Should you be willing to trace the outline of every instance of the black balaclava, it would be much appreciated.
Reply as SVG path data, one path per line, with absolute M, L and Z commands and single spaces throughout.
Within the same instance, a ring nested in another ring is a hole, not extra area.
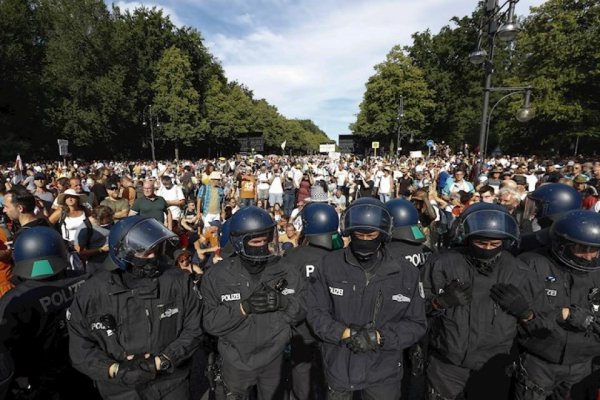
M 240 256 L 241 262 L 245 269 L 253 276 L 257 276 L 261 274 L 264 270 L 268 262 L 266 261 L 258 261 L 249 259 L 241 255 Z
M 381 245 L 381 235 L 373 240 L 365 240 L 359 239 L 353 234 L 351 234 L 350 248 L 353 254 L 359 262 L 361 266 L 366 269 L 372 268 L 377 258 L 376 256 Z
M 135 278 L 154 278 L 160 276 L 159 263 L 159 257 L 149 258 L 139 258 L 134 256 L 130 261 L 128 266 L 129 267 L 125 270 Z
M 487 250 L 488 249 L 483 249 L 477 246 L 470 240 L 468 244 L 468 253 L 469 257 L 478 271 L 485 275 L 489 275 L 494 270 L 495 265 L 499 258 L 504 247 L 504 245 L 501 245 L 496 248 Z

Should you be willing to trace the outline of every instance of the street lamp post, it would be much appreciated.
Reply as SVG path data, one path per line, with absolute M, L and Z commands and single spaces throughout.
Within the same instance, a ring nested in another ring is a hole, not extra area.
M 400 143 L 401 122 L 404 115 L 403 110 L 403 97 L 404 96 L 400 95 L 399 102 L 399 104 L 397 116 L 397 149 L 396 154 L 399 155 L 401 150 Z
M 150 129 L 150 140 L 152 159 L 154 161 L 156 161 L 155 152 L 154 131 L 153 130 L 155 123 L 157 128 L 160 126 L 157 116 L 154 120 L 152 113 L 152 105 L 150 104 L 144 107 L 143 112 L 142 121 L 142 125 L 145 126 L 149 123 Z
M 512 94 L 521 93 L 525 93 L 525 102 L 523 107 L 517 114 L 517 119 L 521 122 L 525 122 L 533 118 L 534 113 L 529 104 L 531 92 L 531 87 L 492 87 L 492 80 L 494 70 L 493 59 L 495 47 L 495 42 L 496 38 L 504 42 L 512 42 L 521 29 L 519 23 L 516 21 L 514 12 L 516 3 L 520 0 L 508 0 L 499 7 L 498 0 L 486 0 L 484 17 L 487 23 L 487 44 L 488 50 L 481 48 L 481 40 L 484 32 L 480 32 L 479 42 L 476 50 L 471 53 L 469 57 L 470 62 L 476 65 L 484 64 L 485 74 L 483 94 L 483 102 L 479 140 L 480 159 L 478 167 L 480 168 L 485 158 L 487 139 L 489 132 L 490 113 L 489 112 L 490 94 L 495 91 L 504 92 L 509 92 L 509 94 L 502 98 L 495 104 L 493 108 L 501 101 Z M 503 8 L 508 4 L 508 9 L 503 13 Z
M 506 87 L 504 88 L 491 88 L 490 91 L 509 92 L 498 100 L 492 107 L 488 115 L 486 125 L 484 143 L 483 147 L 481 150 L 484 157 L 487 152 L 487 148 L 489 136 L 491 119 L 494 110 L 503 100 L 516 94 L 525 94 L 525 100 L 522 108 L 518 110 L 515 117 L 520 122 L 526 122 L 530 120 L 534 117 L 534 113 L 530 106 L 531 87 Z
M 401 149 L 402 151 L 401 142 L 405 137 L 410 135 L 409 142 L 411 145 L 414 141 L 414 132 L 402 132 L 402 119 L 404 116 L 404 112 L 403 97 L 404 96 L 400 95 L 398 111 L 397 118 L 397 150 L 396 154 L 399 156 Z

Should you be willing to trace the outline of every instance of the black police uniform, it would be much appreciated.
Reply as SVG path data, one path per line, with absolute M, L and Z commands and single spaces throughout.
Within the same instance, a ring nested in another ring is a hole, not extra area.
M 597 334 L 579 331 L 568 326 L 559 315 L 562 308 L 577 306 L 583 309 L 597 312 L 599 304 L 591 304 L 590 293 L 600 290 L 600 271 L 584 273 L 563 265 L 545 249 L 540 249 L 534 252 L 523 253 L 520 257 L 535 273 L 539 282 L 543 284 L 546 300 L 540 308 L 534 311 L 547 318 L 537 318 L 529 323 L 525 334 L 519 338 L 519 342 L 524 351 L 521 356 L 521 363 L 517 370 L 517 383 L 516 400 L 541 400 L 551 395 L 554 389 L 559 398 L 566 398 L 572 385 L 578 382 L 591 373 L 591 360 L 593 356 L 600 354 L 600 339 Z
M 204 304 L 203 319 L 205 329 L 210 334 L 218 337 L 218 347 L 222 360 L 222 373 L 227 392 L 239 398 L 244 395 L 249 387 L 258 384 L 259 398 L 264 399 L 280 398 L 275 396 L 280 382 L 283 351 L 292 334 L 292 326 L 303 320 L 305 316 L 305 310 L 300 301 L 304 285 L 301 275 L 284 258 L 276 257 L 267 263 L 261 274 L 253 275 L 243 266 L 241 258 L 237 256 L 231 256 L 220 262 L 215 268 L 211 268 L 202 279 L 201 291 Z M 243 315 L 240 308 L 241 301 L 250 297 L 255 291 L 263 289 L 265 285 L 278 291 L 287 298 L 287 306 L 285 310 L 264 313 L 254 313 Z
M 423 244 L 411 243 L 398 240 L 392 240 L 391 242 L 386 244 L 386 248 L 391 253 L 393 257 L 404 258 L 414 266 L 420 268 L 425 264 L 428 258 L 432 254 L 432 250 L 427 246 Z
M 199 345 L 202 333 L 201 324 L 201 300 L 189 275 L 178 269 L 172 268 L 153 278 L 132 278 L 130 273 L 119 270 L 113 272 L 101 271 L 88 280 L 75 297 L 69 309 L 70 354 L 74 366 L 94 380 L 101 395 L 107 399 L 185 399 L 189 397 L 189 380 L 190 358 Z M 109 367 L 114 363 L 122 363 L 128 355 L 142 355 L 147 353 L 153 356 L 164 355 L 171 361 L 170 369 L 158 374 L 155 379 L 139 387 L 125 386 L 118 378 L 109 378 Z
M 484 273 L 479 272 L 467 256 L 468 248 L 459 248 L 432 255 L 425 266 L 425 275 L 423 281 L 430 325 L 429 344 L 429 364 L 426 372 L 428 384 L 445 399 L 454 399 L 462 392 L 472 372 L 481 369 L 492 357 L 502 354 L 508 354 L 517 333 L 517 319 L 504 311 L 490 298 L 490 290 L 492 286 L 499 283 L 512 284 L 529 295 L 528 302 L 533 304 L 534 280 L 527 267 L 506 251 L 502 251 L 491 270 Z M 472 287 L 472 300 L 467 304 L 439 310 L 433 309 L 432 300 L 441 293 L 454 280 Z M 490 396 L 494 393 L 493 382 L 489 382 Z
M 384 249 L 377 251 L 374 268 L 366 272 L 349 248 L 329 252 L 322 260 L 323 268 L 316 269 L 314 282 L 309 286 L 307 298 L 308 323 L 323 342 L 322 349 L 328 386 L 337 392 L 350 392 L 363 390 L 363 397 L 386 399 L 399 398 L 402 374 L 403 351 L 419 340 L 426 331 L 426 321 L 422 290 L 419 279 L 419 270 L 403 259 L 394 258 Z M 342 343 L 342 333 L 352 324 L 363 326 L 370 324 L 381 334 L 381 347 L 375 351 L 355 354 Z
M 423 399 L 424 394 L 424 383 L 423 370 L 426 357 L 427 341 L 426 334 L 419 342 L 410 347 L 405 355 L 405 368 L 402 386 L 403 393 L 402 398 L 409 400 L 418 400 Z M 422 268 L 426 261 L 432 253 L 431 249 L 424 244 L 410 243 L 405 241 L 392 239 L 392 242 L 386 244 L 386 249 L 397 258 L 403 258 L 418 268 Z
M 297 400 L 303 400 L 314 399 L 325 393 L 326 386 L 322 372 L 322 368 L 318 368 L 320 363 L 320 353 L 318 349 L 319 341 L 304 320 L 303 322 L 294 327 L 291 343 L 292 375 L 292 390 Z M 286 252 L 285 257 L 290 264 L 294 265 L 309 284 L 315 280 L 313 276 L 316 269 L 321 268 L 321 259 L 331 251 L 318 246 L 309 245 L 294 248 Z
M 521 238 L 518 249 L 518 253 L 524 253 L 534 251 L 544 247 L 550 244 L 549 232 L 549 228 L 544 228 L 535 232 L 524 234 Z
M 0 399 L 8 392 L 7 398 L 49 399 L 58 394 L 62 398 L 75 398 L 74 391 L 80 395 L 79 387 L 85 387 L 85 382 L 77 381 L 83 377 L 70 367 L 68 356 L 68 333 L 65 318 L 65 311 L 70 304 L 74 295 L 89 276 L 75 271 L 66 271 L 47 280 L 16 280 L 17 285 L 0 299 Z

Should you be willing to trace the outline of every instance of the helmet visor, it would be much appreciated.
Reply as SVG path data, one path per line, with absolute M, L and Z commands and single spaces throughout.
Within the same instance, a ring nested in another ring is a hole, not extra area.
M 341 226 L 342 234 L 347 236 L 354 231 L 368 232 L 376 230 L 384 234 L 386 238 L 391 235 L 392 227 L 392 217 L 388 210 L 382 206 L 369 204 L 358 204 L 347 209 L 342 217 Z
M 525 201 L 523 215 L 523 219 L 528 220 L 532 220 L 542 215 L 543 209 L 543 202 L 534 198 L 528 196 Z
M 178 242 L 177 235 L 166 228 L 156 220 L 152 219 L 146 219 L 134 226 L 123 239 L 120 248 L 130 254 L 134 254 L 139 257 L 142 257 L 147 255 L 160 244 L 166 241 Z
M 275 226 L 261 231 L 236 235 L 232 234 L 231 237 L 231 242 L 237 253 L 246 258 L 255 261 L 265 261 L 281 254 L 279 246 L 278 237 Z
M 502 239 L 519 240 L 519 229 L 515 219 L 509 214 L 501 211 L 493 210 L 482 210 L 468 215 L 463 222 L 464 238 L 475 236 L 485 238 Z
M 553 245 L 553 251 L 560 260 L 576 270 L 588 272 L 598 270 L 600 267 L 600 247 L 569 242 L 565 240 L 561 240 L 560 243 Z

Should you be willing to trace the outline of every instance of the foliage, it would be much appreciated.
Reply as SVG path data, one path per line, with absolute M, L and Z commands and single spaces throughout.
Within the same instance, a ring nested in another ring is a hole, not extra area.
M 268 148 L 278 150 L 282 141 L 289 136 L 298 152 L 314 147 L 315 133 L 310 129 L 280 115 L 275 107 L 262 100 L 254 100 L 252 90 L 237 82 L 228 82 L 221 66 L 205 46 L 201 33 L 191 27 L 176 27 L 160 9 L 143 7 L 122 11 L 116 5 L 109 10 L 103 0 L 1 0 L 0 5 L 0 126 L 5 144 L 0 151 L 0 159 L 13 159 L 18 150 L 25 159 L 56 158 L 56 138 L 69 139 L 71 151 L 78 157 L 149 157 L 149 124 L 142 125 L 145 113 L 152 104 L 153 115 L 159 118 L 160 128 L 154 130 L 158 157 L 172 156 L 173 147 L 179 146 L 183 153 L 190 157 L 232 153 L 237 147 L 237 138 L 252 134 L 263 134 Z
M 514 95 L 498 103 L 490 117 L 489 151 L 498 144 L 506 151 L 512 153 L 569 152 L 573 145 L 575 135 L 586 139 L 588 144 L 600 144 L 600 48 L 597 44 L 597 38 L 600 33 L 600 4 L 595 0 L 550 0 L 532 9 L 531 15 L 521 21 L 523 29 L 513 44 L 505 44 L 496 39 L 492 87 L 533 86 L 533 105 L 537 113 L 536 118 L 524 125 L 512 117 L 523 104 L 522 96 Z M 420 99 L 410 104 L 411 95 L 403 93 L 407 120 L 412 112 L 419 112 L 426 117 L 415 129 L 439 141 L 445 140 L 457 148 L 465 142 L 477 146 L 481 123 L 482 93 L 485 66 L 476 67 L 468 62 L 468 55 L 475 48 L 479 37 L 484 48 L 487 35 L 479 36 L 480 27 L 484 27 L 481 10 L 477 8 L 471 16 L 451 19 L 451 24 L 442 28 L 437 34 L 426 31 L 413 34 L 413 44 L 403 47 L 409 58 L 399 65 L 412 65 L 422 71 L 422 76 L 408 76 L 404 77 L 421 86 L 423 78 L 432 95 L 431 102 Z M 378 139 L 390 132 L 397 105 L 393 100 L 404 82 L 386 77 L 382 70 L 400 69 L 387 56 L 388 60 L 376 67 L 376 74 L 369 79 L 357 119 L 349 128 L 355 133 L 364 135 L 371 139 Z M 506 93 L 493 92 L 490 97 L 490 110 Z M 395 46 L 390 54 L 397 53 L 399 46 Z M 594 145 L 587 146 L 587 151 L 593 151 Z
M 399 46 L 395 46 L 387 56 L 386 61 L 375 66 L 376 73 L 367 81 L 365 93 L 356 122 L 350 126 L 351 131 L 355 134 L 375 139 L 394 138 L 398 128 L 398 109 L 401 95 L 404 103 L 404 115 L 401 119 L 402 130 L 409 131 L 415 131 L 419 135 L 425 134 L 429 127 L 425 116 L 435 107 L 432 99 L 433 93 L 425 80 L 423 70 L 415 65 Z

